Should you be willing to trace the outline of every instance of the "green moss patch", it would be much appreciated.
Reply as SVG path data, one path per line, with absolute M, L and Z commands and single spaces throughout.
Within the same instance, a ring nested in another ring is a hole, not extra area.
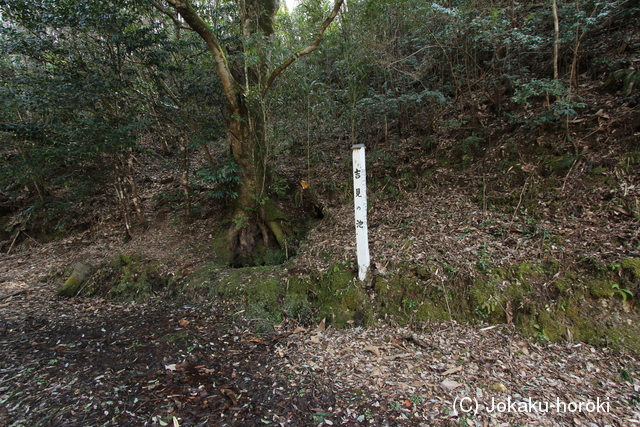
M 75 266 L 72 273 L 62 286 L 56 292 L 57 296 L 70 297 L 74 296 L 81 290 L 81 286 L 89 280 L 92 272 L 92 267 L 87 264 L 78 262 Z
M 598 299 L 603 298 L 607 299 L 613 297 L 615 293 L 613 287 L 614 283 L 609 282 L 605 280 L 594 279 L 587 282 L 587 287 L 591 296 Z
M 630 289 L 637 293 L 640 289 L 640 258 L 627 258 L 621 260 L 619 264 L 620 266 L 620 277 L 628 284 Z
M 210 301 L 219 301 L 232 306 L 235 313 L 250 319 L 259 330 L 268 331 L 288 317 L 306 325 L 316 324 L 323 319 L 337 327 L 372 324 L 378 319 L 385 319 L 402 324 L 435 320 L 487 323 L 515 323 L 524 334 L 540 339 L 556 341 L 568 340 L 608 346 L 640 353 L 640 334 L 634 332 L 631 327 L 640 317 L 635 306 L 638 268 L 636 259 L 623 260 L 616 264 L 602 265 L 587 261 L 569 268 L 556 259 L 543 259 L 497 268 L 488 267 L 484 274 L 447 265 L 406 263 L 399 265 L 388 275 L 371 275 L 365 284 L 355 279 L 353 271 L 341 264 L 334 264 L 325 271 L 305 274 L 272 266 L 233 269 L 211 264 L 199 270 L 179 289 L 178 294 L 204 296 Z
M 588 261 L 570 269 L 555 259 L 544 259 L 500 268 L 487 268 L 486 274 L 461 273 L 462 269 L 436 265 L 426 266 L 399 265 L 398 274 L 375 278 L 374 284 L 376 313 L 381 317 L 390 317 L 401 323 L 420 321 L 453 319 L 460 322 L 515 323 L 524 334 L 540 339 L 555 341 L 567 340 L 608 346 L 640 353 L 640 336 L 632 327 L 640 316 L 635 306 L 638 266 L 636 259 L 627 259 L 611 265 L 602 265 Z M 446 271 L 449 276 L 443 283 L 433 272 Z
M 215 298 L 223 302 L 234 306 L 234 311 L 253 320 L 260 329 L 269 329 L 270 325 L 280 322 L 286 318 L 292 318 L 304 324 L 316 323 L 323 319 L 337 327 L 342 327 L 352 324 L 359 325 L 370 324 L 373 318 L 371 303 L 360 282 L 356 281 L 352 272 L 339 263 L 330 267 L 327 272 L 308 275 L 284 276 L 280 268 L 273 266 L 251 267 L 232 269 L 209 265 L 192 275 L 183 289 L 187 293 L 199 288 L 201 294 L 205 289 L 209 298 Z
M 146 259 L 139 255 L 135 254 L 124 255 L 120 254 L 100 267 L 83 290 L 83 294 L 87 296 L 105 296 L 112 299 L 122 301 L 143 301 L 154 295 L 164 292 L 172 281 L 171 277 L 160 274 L 155 261 Z
M 232 261 L 232 256 L 229 241 L 228 230 L 223 227 L 220 227 L 213 231 L 213 237 L 211 241 L 213 252 L 214 259 L 218 264 L 226 266 L 230 265 Z

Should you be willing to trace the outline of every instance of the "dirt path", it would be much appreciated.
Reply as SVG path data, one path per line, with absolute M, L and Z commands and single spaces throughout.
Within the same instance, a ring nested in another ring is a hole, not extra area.
M 0 384 L 1 390 L 0 425 L 48 425 L 65 426 L 116 425 L 120 426 L 165 425 L 176 417 L 181 425 L 257 425 L 279 401 L 270 398 L 276 376 L 271 368 L 267 368 L 271 354 L 269 341 L 257 338 L 226 322 L 224 315 L 214 307 L 207 308 L 170 306 L 160 301 L 122 305 L 102 300 L 60 300 L 48 289 L 40 293 L 24 293 L 6 300 L 1 307 L 3 320 L 0 329 Z M 259 403 L 271 401 L 267 407 Z M 286 412 L 292 410 L 288 403 Z
M 0 426 L 286 426 L 346 425 L 351 426 L 627 426 L 640 425 L 640 364 L 631 356 L 576 343 L 555 344 L 521 337 L 511 325 L 471 326 L 447 323 L 399 328 L 379 321 L 377 327 L 337 330 L 323 327 L 305 328 L 290 321 L 277 326 L 274 334 L 259 337 L 253 331 L 254 322 L 212 300 L 202 305 L 175 305 L 159 300 L 130 304 L 92 298 L 56 299 L 53 276 L 60 283 L 64 270 L 78 261 L 95 260 L 96 264 L 122 253 L 141 253 L 159 262 L 162 272 L 193 271 L 210 257 L 209 239 L 214 220 L 185 227 L 162 223 L 124 244 L 115 224 L 47 244 L 31 242 L 0 256 Z M 519 233 L 512 244 L 492 235 L 495 227 L 508 226 L 476 213 L 467 198 L 448 196 L 447 202 L 434 196 L 428 204 L 404 203 L 408 210 L 379 209 L 371 215 L 380 225 L 371 232 L 379 272 L 407 260 L 460 258 L 458 265 L 475 265 L 474 255 L 489 241 L 496 259 L 509 264 L 534 257 L 540 249 Z M 351 227 L 347 208 L 335 208 L 331 222 L 323 223 L 306 239 L 309 249 L 293 261 L 308 271 L 321 271 L 326 265 L 349 256 L 348 234 L 334 239 L 336 232 Z M 591 232 L 588 226 L 545 223 L 545 227 L 576 237 L 566 242 L 566 253 L 596 253 L 604 260 L 628 255 L 629 250 L 607 243 L 609 226 L 591 236 L 592 250 L 580 233 Z M 617 223 L 617 230 L 638 231 L 634 222 Z M 414 242 L 401 250 L 384 242 Z M 419 216 L 416 211 L 432 212 L 432 224 Z M 328 259 L 310 254 L 334 254 Z

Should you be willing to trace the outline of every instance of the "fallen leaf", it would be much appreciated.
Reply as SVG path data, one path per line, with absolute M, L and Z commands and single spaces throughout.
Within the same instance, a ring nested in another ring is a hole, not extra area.
M 444 376 L 445 376 L 462 371 L 463 367 L 462 366 L 459 366 L 449 369 L 442 374 Z
M 368 351 L 374 354 L 378 357 L 382 356 L 381 355 L 379 350 L 378 347 L 374 346 L 368 346 L 363 350 Z
M 452 380 L 445 380 L 441 382 L 440 386 L 446 391 L 452 391 L 459 387 L 463 385 L 463 384 L 457 382 Z
M 377 268 L 378 273 L 382 275 L 386 275 L 387 273 L 387 269 L 379 262 L 375 262 L 376 270 Z
M 188 320 L 184 319 L 180 319 L 178 322 L 178 324 L 182 327 L 186 327 L 191 323 Z
M 192 367 L 192 364 L 189 362 L 183 362 L 183 363 L 176 365 L 175 364 L 175 369 L 179 371 L 182 371 L 188 369 Z
M 385 357 L 384 359 L 390 361 L 396 360 L 397 359 L 414 357 L 415 355 L 411 353 L 401 353 L 403 354 L 398 354 Z
M 503 384 L 498 382 L 496 382 L 489 387 L 490 389 L 499 392 L 505 392 L 507 391 L 507 387 Z
M 234 405 L 237 403 L 238 399 L 237 395 L 231 390 L 223 388 L 222 388 L 219 390 L 231 400 L 233 405 Z

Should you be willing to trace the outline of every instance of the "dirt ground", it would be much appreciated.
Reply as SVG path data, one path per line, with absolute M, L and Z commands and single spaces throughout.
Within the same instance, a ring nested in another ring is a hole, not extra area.
M 119 254 L 141 254 L 158 262 L 159 273 L 187 276 L 209 261 L 214 217 L 185 225 L 155 211 L 149 228 L 125 243 L 117 215 L 107 208 L 97 223 L 62 240 L 43 243 L 23 233 L 16 245 L 7 241 L 8 251 L 0 254 L 0 426 L 320 426 L 631 426 L 640 424 L 639 360 L 633 355 L 575 342 L 555 343 L 521 336 L 512 325 L 465 325 L 452 322 L 398 326 L 386 318 L 367 328 L 354 327 L 338 330 L 326 325 L 301 325 L 289 320 L 274 326 L 274 333 L 259 336 L 253 327 L 256 320 L 215 300 L 179 304 L 160 298 L 132 304 L 82 296 L 66 300 L 55 296 L 56 287 L 77 261 L 98 264 Z M 371 197 L 370 238 L 373 264 L 378 274 L 392 273 L 399 264 L 431 261 L 476 274 L 478 264 L 489 260 L 494 266 L 511 265 L 548 255 L 568 264 L 585 255 L 607 264 L 625 257 L 638 257 L 638 221 L 626 210 L 614 205 L 609 186 L 586 187 L 584 183 L 594 179 L 591 164 L 581 159 L 555 183 L 564 197 L 561 208 L 550 209 L 555 199 L 534 192 L 544 179 L 519 165 L 506 178 L 497 171 L 471 170 L 462 175 L 435 167 L 431 179 L 396 195 L 385 185 Z M 300 271 L 322 271 L 333 263 L 354 260 L 351 207 L 338 196 L 323 199 L 330 215 L 309 234 L 292 265 Z M 498 200 L 505 192 L 516 201 L 535 197 L 540 215 L 531 231 L 533 216 L 512 208 L 506 211 L 479 208 L 485 198 Z M 616 174 L 629 201 L 640 197 L 638 173 Z M 588 160 L 595 165 L 613 163 L 614 153 L 605 152 Z M 479 201 L 474 199 L 479 183 L 486 189 Z M 500 158 L 499 146 L 487 158 Z M 506 191 L 501 186 L 505 179 L 513 181 Z M 557 243 L 549 245 L 549 236 L 560 236 Z
M 258 425 L 305 426 L 321 425 L 422 426 L 627 426 L 640 424 L 640 383 L 637 379 L 638 362 L 634 357 L 582 344 L 537 342 L 520 336 L 512 325 L 464 325 L 448 322 L 402 328 L 383 324 L 369 328 L 334 329 L 323 324 L 305 328 L 289 320 L 277 326 L 273 334 L 259 336 L 252 332 L 252 321 L 214 301 L 197 306 L 177 305 L 158 299 L 140 303 L 120 303 L 97 298 L 62 299 L 55 296 L 55 283 L 38 284 L 36 279 L 48 269 L 46 261 L 36 262 L 39 253 L 54 253 L 63 242 L 55 242 L 49 247 L 35 246 L 2 258 L 3 275 L 19 272 L 34 281 L 4 281 L 0 306 L 0 426 L 254 426 Z M 61 252 L 59 261 L 76 256 L 78 251 Z

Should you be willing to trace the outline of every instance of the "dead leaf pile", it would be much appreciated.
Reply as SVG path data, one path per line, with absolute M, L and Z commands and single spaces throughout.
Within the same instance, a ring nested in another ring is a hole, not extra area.
M 322 380 L 328 381 L 336 399 L 335 405 L 322 410 L 333 413 L 332 422 L 341 425 L 369 419 L 372 425 L 448 425 L 491 426 L 525 425 L 566 426 L 619 426 L 640 423 L 640 382 L 630 379 L 628 373 L 638 368 L 637 360 L 631 357 L 615 354 L 606 349 L 596 349 L 588 345 L 539 343 L 522 338 L 510 325 L 483 329 L 451 323 L 427 325 L 419 331 L 388 326 L 364 329 L 335 330 L 331 328 L 309 334 L 293 333 L 276 345 L 276 354 L 284 360 L 278 365 L 290 372 L 289 387 L 299 387 Z

